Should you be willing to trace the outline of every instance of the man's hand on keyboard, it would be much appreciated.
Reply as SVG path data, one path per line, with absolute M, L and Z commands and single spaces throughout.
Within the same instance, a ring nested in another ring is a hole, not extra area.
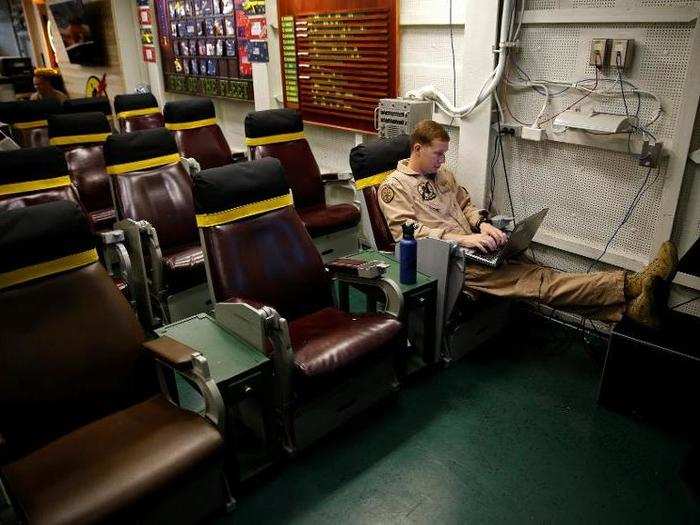
M 507 235 L 502 231 L 489 223 L 483 222 L 480 226 L 480 232 L 487 235 L 493 239 L 496 243 L 497 247 L 505 245 L 508 239 Z
M 480 234 L 475 234 L 460 236 L 459 243 L 462 246 L 466 248 L 472 248 L 484 253 L 488 253 L 497 249 L 497 242 L 490 236 L 481 232 Z

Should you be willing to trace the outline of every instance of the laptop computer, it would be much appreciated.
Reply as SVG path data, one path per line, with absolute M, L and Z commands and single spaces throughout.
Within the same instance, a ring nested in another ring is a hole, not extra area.
M 503 246 L 492 252 L 488 253 L 483 253 L 477 249 L 471 248 L 461 248 L 466 259 L 477 263 L 495 268 L 499 266 L 507 259 L 522 252 L 528 248 L 531 242 L 548 212 L 548 207 L 539 212 L 519 222 L 512 231 L 508 235 L 508 241 Z

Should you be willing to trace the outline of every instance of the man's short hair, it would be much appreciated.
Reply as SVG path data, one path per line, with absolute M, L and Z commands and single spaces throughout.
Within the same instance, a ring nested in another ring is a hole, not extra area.
M 431 145 L 433 140 L 437 140 L 445 142 L 449 142 L 450 138 L 448 134 L 442 125 L 432 120 L 427 119 L 419 122 L 411 135 L 410 140 L 411 149 L 417 143 L 428 146 Z

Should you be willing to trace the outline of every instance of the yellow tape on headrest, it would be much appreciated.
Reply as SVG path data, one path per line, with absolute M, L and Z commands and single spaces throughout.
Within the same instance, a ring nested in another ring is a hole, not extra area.
M 87 143 L 104 142 L 111 133 L 95 133 L 89 134 L 63 136 L 50 138 L 49 143 L 54 146 L 78 144 Z
M 187 122 L 177 123 L 165 123 L 166 128 L 173 131 L 180 130 L 193 129 L 206 126 L 213 125 L 217 124 L 216 118 L 209 118 L 200 120 Z
M 17 122 L 11 125 L 18 129 L 29 129 L 39 127 L 44 127 L 48 126 L 48 120 L 36 120 L 38 121 Z
M 245 144 L 249 146 L 255 146 L 262 145 L 299 140 L 304 138 L 304 133 L 302 130 L 301 132 L 289 133 L 273 135 L 262 137 L 250 138 L 246 137 Z
M 74 269 L 98 261 L 97 251 L 94 248 L 86 251 L 70 255 L 53 260 L 44 262 L 12 271 L 0 274 L 0 289 L 58 273 Z
M 381 184 L 394 170 L 389 170 L 384 172 L 383 172 L 376 175 L 364 178 L 365 179 L 356 180 L 355 186 L 358 191 L 367 187 Z
M 293 204 L 293 199 L 290 191 L 290 194 L 275 197 L 240 206 L 232 209 L 214 213 L 196 215 L 197 227 L 210 227 L 231 222 L 262 213 L 285 207 Z
M 34 191 L 49 189 L 59 187 L 67 186 L 72 183 L 68 175 L 59 177 L 22 182 L 11 183 L 0 185 L 0 196 L 5 195 L 11 195 Z
M 123 119 L 131 117 L 145 116 L 160 113 L 160 109 L 157 107 L 149 107 L 151 108 L 146 108 L 130 110 L 123 111 L 116 114 L 116 118 Z
M 180 161 L 180 154 L 177 153 L 167 155 L 136 161 L 125 163 L 107 166 L 106 171 L 107 174 L 121 174 L 134 171 L 142 170 L 165 165 L 175 163 Z

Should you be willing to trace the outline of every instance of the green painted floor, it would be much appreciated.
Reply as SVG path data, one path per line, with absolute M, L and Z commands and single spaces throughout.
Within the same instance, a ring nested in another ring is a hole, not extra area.
M 340 524 L 411 523 L 700 523 L 700 508 L 679 478 L 678 470 L 689 449 L 689 439 L 598 407 L 594 400 L 601 364 L 590 357 L 581 338 L 566 329 L 539 321 L 527 324 L 515 341 L 499 343 L 498 347 L 473 354 L 446 370 L 437 370 L 405 387 L 395 401 L 382 406 L 353 425 L 334 434 L 239 494 L 237 510 L 215 523 L 308 523 Z

